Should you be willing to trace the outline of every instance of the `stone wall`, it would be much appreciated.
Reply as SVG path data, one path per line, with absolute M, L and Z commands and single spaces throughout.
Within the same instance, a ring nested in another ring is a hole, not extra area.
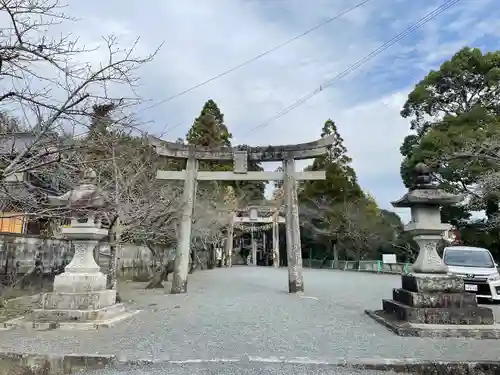
M 66 259 L 71 260 L 73 254 L 73 250 L 69 241 L 61 239 L 43 239 L 38 236 L 32 235 L 6 234 L 0 234 L 0 273 L 2 273 L 9 254 L 15 254 L 16 259 L 20 264 L 20 273 L 24 273 L 32 268 L 36 256 L 40 253 L 44 265 L 44 269 L 47 273 L 55 265 L 59 265 Z M 151 264 L 151 252 L 145 247 L 133 245 L 123 245 L 118 252 L 118 269 L 124 271 L 140 263 Z M 109 261 L 109 244 L 102 244 L 96 251 L 94 255 L 97 262 L 102 268 L 106 268 Z
M 40 253 L 42 258 L 45 269 L 49 269 L 55 264 L 59 264 L 67 257 L 70 259 L 72 255 L 72 251 L 71 247 L 67 241 L 55 239 L 42 239 L 38 236 L 13 234 L 0 234 L 0 272 L 2 272 L 8 258 L 14 255 L 16 261 L 20 262 L 20 272 L 24 273 L 33 266 L 36 255 Z
M 11 254 L 15 254 L 15 260 L 20 262 L 20 267 L 19 272 L 22 274 L 30 270 L 33 266 L 37 254 L 41 254 L 45 272 L 49 273 L 53 266 L 58 266 L 65 260 L 70 261 L 73 255 L 73 250 L 69 241 L 62 239 L 43 239 L 35 235 L 5 234 L 0 234 L 0 274 L 3 274 L 7 258 Z M 118 249 L 118 260 L 117 275 L 126 278 L 130 278 L 134 276 L 138 273 L 151 272 L 152 258 L 151 253 L 147 247 L 127 244 Z M 102 272 L 106 272 L 109 262 L 109 244 L 103 243 L 94 253 L 95 260 L 100 266 Z M 202 268 L 207 268 L 208 258 L 208 251 L 199 251 L 198 256 L 199 260 L 202 264 Z M 233 265 L 238 265 L 245 264 L 239 253 L 239 249 L 236 248 L 233 255 Z M 172 261 L 174 254 L 174 248 L 168 252 L 167 258 Z

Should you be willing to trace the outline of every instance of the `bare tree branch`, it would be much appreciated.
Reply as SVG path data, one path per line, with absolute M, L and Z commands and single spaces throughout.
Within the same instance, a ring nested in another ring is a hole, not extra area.
M 58 139 L 62 133 L 75 134 L 87 127 L 87 121 L 95 106 L 102 103 L 110 103 L 114 105 L 115 117 L 114 126 L 129 126 L 132 118 L 124 110 L 141 102 L 134 89 L 138 79 L 135 74 L 139 67 L 152 60 L 157 51 L 142 57 L 135 55 L 139 38 L 127 48 L 121 48 L 115 36 L 103 37 L 105 57 L 99 64 L 89 62 L 89 53 L 101 52 L 100 49 L 84 47 L 78 39 L 68 35 L 51 36 L 51 30 L 55 25 L 76 21 L 63 12 L 65 7 L 56 0 L 0 0 L 0 15 L 2 22 L 0 29 L 0 112 L 7 112 L 22 118 L 22 130 L 33 134 L 29 143 L 13 140 L 20 144 L 13 145 L 11 154 L 2 153 L 2 181 L 11 175 L 59 162 L 61 158 L 60 153 L 74 146 L 74 138 Z M 48 153 L 46 145 L 51 145 L 52 149 Z M 116 115 L 121 110 L 121 116 Z

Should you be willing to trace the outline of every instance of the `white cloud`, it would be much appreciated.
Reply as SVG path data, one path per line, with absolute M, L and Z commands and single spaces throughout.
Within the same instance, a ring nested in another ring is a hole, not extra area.
M 140 114 L 144 119 L 155 121 L 148 129 L 159 134 L 167 127 L 183 123 L 168 135 L 171 139 L 183 136 L 206 100 L 211 97 L 220 105 L 236 143 L 261 144 L 301 143 L 318 138 L 322 124 L 328 117 L 336 121 L 349 149 L 362 186 L 373 194 L 383 207 L 390 208 L 389 201 L 397 199 L 405 192 L 399 177 L 400 145 L 409 128 L 408 122 L 399 116 L 401 106 L 412 86 L 428 72 L 463 45 L 478 42 L 483 35 L 499 35 L 500 6 L 491 0 L 462 2 L 361 68 L 264 129 L 257 131 L 251 129 L 314 89 L 404 29 L 443 1 L 427 0 L 416 2 L 385 0 L 373 0 L 365 6 L 305 37 L 251 64 L 183 96 Z M 319 0 L 307 2 L 295 0 L 269 2 L 261 0 L 157 1 L 124 3 L 117 0 L 98 3 L 94 0 L 71 2 L 69 10 L 83 19 L 78 29 L 93 41 L 101 33 L 116 33 L 128 43 L 136 36 L 141 36 L 144 49 L 152 49 L 164 39 L 165 44 L 154 62 L 142 70 L 143 84 L 139 91 L 149 100 L 158 101 L 219 73 L 281 43 L 358 2 L 354 0 L 335 1 Z M 500 46 L 486 43 L 492 49 Z

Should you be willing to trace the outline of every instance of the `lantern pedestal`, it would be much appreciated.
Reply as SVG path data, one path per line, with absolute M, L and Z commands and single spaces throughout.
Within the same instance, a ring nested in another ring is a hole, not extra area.
M 500 339 L 500 326 L 494 322 L 493 312 L 490 308 L 478 306 L 475 294 L 464 292 L 464 280 L 458 277 L 439 274 L 415 274 L 402 276 L 402 288 L 393 289 L 392 299 L 382 299 L 382 310 L 366 310 L 366 314 L 398 335 L 403 336 L 436 337 L 470 337 L 484 339 Z
M 394 207 L 411 207 L 412 221 L 405 227 L 405 231 L 410 233 L 419 246 L 419 253 L 409 275 L 402 275 L 402 288 L 393 289 L 392 299 L 382 299 L 382 310 L 365 310 L 368 315 L 397 334 L 403 336 L 438 337 L 451 337 L 500 338 L 500 326 L 495 323 L 492 309 L 478 306 L 475 294 L 466 292 L 463 277 L 448 275 L 447 268 L 437 251 L 437 247 L 442 238 L 442 233 L 448 230 L 451 226 L 440 221 L 440 209 L 442 205 L 458 203 L 462 198 L 443 191 L 432 185 L 427 167 L 420 165 L 417 169 L 416 185 L 400 200 L 392 203 Z

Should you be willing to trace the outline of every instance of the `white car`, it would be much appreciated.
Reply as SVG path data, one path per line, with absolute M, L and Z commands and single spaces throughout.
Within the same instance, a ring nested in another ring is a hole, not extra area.
M 446 247 L 443 252 L 443 260 L 448 268 L 448 274 L 458 275 L 464 278 L 466 292 L 475 293 L 478 299 L 488 299 L 494 301 L 500 301 L 500 275 L 497 266 L 489 250 L 482 248 L 463 246 L 453 246 L 451 247 Z

